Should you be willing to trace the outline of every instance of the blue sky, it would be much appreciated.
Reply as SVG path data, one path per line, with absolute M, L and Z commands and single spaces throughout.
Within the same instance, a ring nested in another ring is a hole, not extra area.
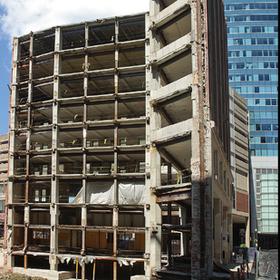
M 11 59 L 10 40 L 8 35 L 3 33 L 0 28 L 0 134 L 4 134 L 7 133 L 8 129 L 8 121 L 9 95 L 9 91 L 8 86 L 10 82 L 11 64 Z M 4 11 L 2 7 L 0 5 L 0 16 L 2 15 Z

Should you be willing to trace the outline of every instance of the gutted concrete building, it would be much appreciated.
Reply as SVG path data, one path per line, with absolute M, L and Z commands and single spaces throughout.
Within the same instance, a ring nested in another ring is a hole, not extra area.
M 233 214 L 232 218 L 233 226 L 233 246 L 240 246 L 240 244 L 246 244 L 248 248 L 250 245 L 250 207 L 249 200 L 250 196 L 249 187 L 249 149 L 248 120 L 248 112 L 246 102 L 238 93 L 231 89 L 230 90 L 230 124 L 231 146 L 231 167 L 234 180 L 233 181 Z M 253 203 L 253 199 L 251 199 L 251 203 Z
M 49 279 L 73 277 L 83 279 L 205 279 L 213 274 L 213 263 L 228 263 L 231 252 L 232 177 L 230 168 L 229 107 L 226 50 L 226 33 L 222 1 L 159 0 L 150 2 L 150 13 L 105 19 L 73 25 L 57 27 L 15 38 L 13 44 L 13 67 L 11 101 L 8 200 L 8 264 L 15 271 L 31 274 L 42 273 L 42 269 L 48 270 Z
M 0 135 L 0 236 L 1 238 L 4 234 L 5 214 L 5 197 L 6 199 L 5 192 L 6 188 L 8 179 L 8 135 Z

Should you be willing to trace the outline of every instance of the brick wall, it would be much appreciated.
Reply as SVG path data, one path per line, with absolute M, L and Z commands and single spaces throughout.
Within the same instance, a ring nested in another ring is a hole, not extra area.
M 248 194 L 242 193 L 237 191 L 236 194 L 236 210 L 248 213 L 248 208 L 249 210 L 248 203 Z

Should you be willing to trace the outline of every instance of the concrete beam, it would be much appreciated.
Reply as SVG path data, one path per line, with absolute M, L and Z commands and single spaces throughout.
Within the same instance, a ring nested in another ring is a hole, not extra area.
M 193 123 L 192 119 L 190 119 L 159 129 L 154 132 L 154 134 L 151 139 L 153 143 L 158 144 L 163 144 L 167 142 L 171 141 L 175 139 L 181 138 L 188 135 L 192 132 L 192 123 Z
M 191 48 L 191 43 L 192 37 L 190 32 L 182 37 L 162 48 L 152 55 L 150 60 L 152 64 L 156 64 L 158 66 L 164 63 L 182 53 L 187 49 Z
M 178 0 L 172 4 L 151 18 L 152 24 L 150 28 L 153 30 L 154 29 L 156 29 L 162 26 L 168 22 L 175 18 L 183 12 L 189 9 L 191 1 L 187 0 Z
M 158 103 L 163 102 L 188 91 L 190 91 L 193 80 L 193 78 L 192 74 L 190 74 L 186 76 L 167 85 L 157 90 L 153 90 L 151 94 L 152 98 L 150 101 L 151 102 L 153 106 L 154 105 Z

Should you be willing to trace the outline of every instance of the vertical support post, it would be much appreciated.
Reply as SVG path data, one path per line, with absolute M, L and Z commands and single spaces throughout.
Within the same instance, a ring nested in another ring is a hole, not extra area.
M 30 158 L 31 160 L 30 153 L 31 132 L 32 122 L 32 110 L 31 106 L 32 98 L 32 90 L 33 68 L 33 33 L 31 33 L 29 38 L 30 42 L 29 49 L 29 72 L 28 77 L 29 75 L 28 86 L 28 98 L 27 102 L 28 110 L 27 131 L 26 148 L 27 151 L 26 156 L 26 171 L 25 194 L 25 203 L 26 205 L 24 209 L 24 227 L 25 225 L 24 232 L 24 254 L 26 253 L 26 250 L 28 246 L 28 238 L 29 222 L 30 207 L 28 206 L 27 205 L 29 201 L 29 187 L 30 165 Z M 24 255 L 24 268 L 26 269 L 27 267 L 27 257 L 28 256 Z
M 82 243 L 81 254 L 84 254 L 86 249 L 86 235 L 87 219 L 87 209 L 85 204 L 82 208 L 81 214 L 82 236 Z
M 16 113 L 17 87 L 17 62 L 19 54 L 19 39 L 15 38 L 13 41 L 12 60 L 12 74 L 11 89 L 10 104 L 9 127 L 10 128 L 9 133 L 9 150 L 8 155 L 9 159 L 8 164 L 8 173 L 7 196 L 7 203 L 12 205 L 13 201 L 13 193 L 14 181 L 13 179 L 15 167 L 14 166 L 15 162 L 14 158 L 15 146 L 15 139 L 16 117 L 15 115 Z M 8 219 L 7 226 L 8 224 L 7 235 L 7 267 L 10 268 L 13 266 L 13 261 L 14 259 L 11 254 L 13 243 L 13 210 L 12 208 L 8 208 Z
M 161 265 L 161 237 L 162 233 L 161 224 L 162 220 L 160 207 L 157 203 L 157 198 L 153 190 L 161 184 L 161 157 L 155 145 L 151 141 L 156 131 L 160 128 L 161 120 L 159 113 L 154 110 L 150 103 L 150 100 L 153 96 L 153 91 L 158 89 L 160 86 L 160 80 L 158 72 L 153 70 L 150 64 L 149 54 L 153 53 L 159 49 L 159 45 L 153 37 L 153 33 L 150 29 L 150 25 L 153 23 L 153 19 L 159 11 L 159 4 L 155 1 L 150 1 L 150 17 L 146 16 L 146 38 L 150 38 L 146 42 L 146 59 L 147 69 L 146 73 L 147 89 L 146 102 L 147 106 L 146 115 L 147 119 L 146 132 L 146 140 L 149 147 L 149 155 L 146 154 L 146 186 L 148 195 L 148 204 L 146 207 L 146 245 L 145 249 L 146 255 L 149 259 L 149 261 L 146 265 L 145 270 L 145 275 L 148 279 L 152 279 L 156 270 L 160 269 Z
M 113 253 L 114 257 L 117 257 L 118 251 L 118 241 L 117 237 L 118 233 L 117 229 L 118 227 L 118 214 L 119 210 L 118 205 L 118 180 L 116 176 L 118 172 L 118 153 L 117 149 L 118 141 L 118 126 L 116 122 L 118 118 L 118 85 L 119 81 L 118 72 L 118 66 L 119 64 L 118 59 L 119 55 L 118 48 L 118 19 L 116 16 L 115 21 L 115 62 L 114 85 L 115 102 L 114 111 L 114 120 L 115 124 L 114 125 L 114 168 L 113 172 L 114 176 L 114 198 L 113 221 L 113 226 L 114 230 L 113 235 Z M 117 275 L 118 263 L 115 261 L 113 261 L 113 280 L 117 280 Z
M 88 107 L 87 103 L 88 87 L 88 75 L 89 65 L 87 47 L 88 49 L 88 25 L 86 22 L 85 27 L 85 51 L 84 72 L 84 83 L 83 87 L 84 93 L 83 116 L 83 124 L 84 122 L 83 129 L 83 178 L 82 182 L 83 196 L 83 202 L 86 206 L 87 198 L 87 183 L 86 179 L 87 167 L 86 168 L 87 162 L 87 149 L 86 151 L 87 145 L 88 130 L 87 123 L 87 113 Z M 82 252 L 86 251 L 85 250 L 86 229 L 86 225 L 85 227 L 82 234 L 83 234 L 83 239 L 82 244 L 83 248 Z M 87 210 L 85 207 L 85 215 L 87 214 Z M 86 224 L 86 219 L 85 222 Z
M 172 245 L 171 230 L 168 230 L 167 245 L 168 264 L 168 266 L 172 266 Z M 172 175 L 171 173 L 172 171 L 172 167 L 170 163 L 168 163 L 167 170 L 167 183 L 168 185 L 171 184 Z M 172 222 L 172 207 L 171 203 L 168 203 L 167 208 L 168 216 L 167 221 L 168 219 L 168 224 L 171 224 Z
M 192 90 L 193 120 L 192 143 L 192 158 L 191 162 L 192 180 L 192 235 L 191 258 L 191 269 L 192 279 L 198 280 L 208 278 L 212 273 L 213 260 L 212 251 L 212 201 L 211 164 L 211 133 L 209 109 L 209 97 L 205 92 L 205 78 L 207 74 L 205 52 L 202 42 L 205 35 L 205 4 L 198 1 L 193 1 L 191 5 L 192 29 L 193 29 L 192 60 L 193 81 Z
M 59 211 L 57 206 L 58 200 L 58 180 L 57 176 L 58 168 L 58 150 L 57 152 L 59 131 L 58 124 L 58 116 L 59 106 L 58 102 L 59 94 L 59 84 L 60 62 L 60 57 L 59 53 L 61 46 L 61 31 L 58 26 L 55 30 L 55 43 L 54 54 L 53 87 L 53 115 L 52 138 L 52 173 L 51 196 L 51 205 L 50 209 L 51 221 L 50 251 L 50 270 L 57 270 L 58 263 L 56 257 L 58 245 L 58 235 L 56 227 L 58 220 Z

